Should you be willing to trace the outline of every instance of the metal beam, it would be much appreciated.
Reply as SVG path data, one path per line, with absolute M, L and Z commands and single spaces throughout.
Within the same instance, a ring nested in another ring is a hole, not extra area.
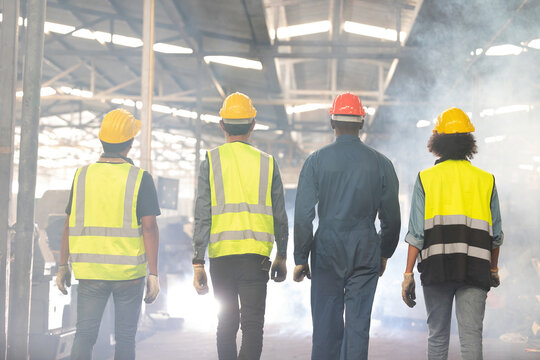
M 42 87 L 44 87 L 48 86 L 52 84 L 61 78 L 69 74 L 78 68 L 82 65 L 82 63 L 78 63 L 69 68 L 65 70 L 48 80 L 42 84 Z
M 46 0 L 27 0 L 27 20 L 23 88 L 24 93 L 23 97 L 21 127 L 20 153 L 19 166 L 16 233 L 15 235 L 13 268 L 10 289 L 10 304 L 8 340 L 8 359 L 27 359 L 29 355 L 28 347 L 32 280 L 32 267 L 34 244 L 34 210 L 37 164 L 41 76 L 44 42 L 44 36 L 43 29 L 45 20 Z

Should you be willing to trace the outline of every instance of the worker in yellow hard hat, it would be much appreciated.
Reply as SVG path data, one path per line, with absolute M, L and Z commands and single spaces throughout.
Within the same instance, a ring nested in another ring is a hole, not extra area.
M 76 332 L 71 354 L 71 359 L 91 359 L 93 347 L 96 341 L 103 312 L 111 293 L 115 303 L 115 359 L 135 359 L 135 338 L 146 279 L 145 303 L 152 303 L 160 291 L 157 270 L 159 236 L 156 218 L 160 213 L 156 190 L 150 173 L 133 165 L 127 155 L 142 124 L 124 109 L 117 109 L 105 114 L 99 133 L 104 152 L 97 162 L 80 168 L 76 172 L 66 212 L 67 216 L 64 227 L 59 265 L 56 280 L 59 289 L 64 295 L 71 284 L 70 262 L 75 278 L 79 280 L 78 288 Z
M 195 290 L 201 295 L 208 293 L 207 278 L 204 266 L 207 246 L 210 260 L 210 272 L 215 296 L 221 306 L 218 317 L 217 340 L 218 356 L 220 360 L 237 359 L 259 360 L 262 348 L 266 293 L 270 270 L 272 280 L 279 282 L 284 281 L 287 273 L 286 262 L 288 235 L 288 224 L 285 210 L 283 186 L 277 164 L 273 157 L 257 149 L 247 142 L 254 128 L 256 112 L 249 97 L 238 92 L 226 97 L 220 112 L 220 125 L 225 135 L 226 143 L 208 152 L 200 167 L 195 208 L 194 251 L 193 261 Z M 236 338 L 240 323 L 242 331 L 242 346 L 237 353 Z M 269 260 L 275 240 L 278 247 L 273 265 Z
M 477 151 L 476 142 L 472 133 L 475 129 L 466 113 L 456 108 L 449 108 L 438 116 L 431 138 L 428 143 L 428 148 L 438 159 L 433 166 L 420 172 L 417 178 L 412 198 L 409 228 L 405 240 L 409 245 L 407 261 L 402 288 L 403 301 L 410 307 L 415 306 L 415 285 L 413 269 L 417 258 L 424 295 L 429 332 L 428 345 L 428 359 L 447 359 L 449 342 L 452 306 L 455 299 L 462 358 L 466 360 L 482 359 L 482 327 L 487 293 L 491 287 L 499 286 L 498 266 L 499 248 L 503 241 L 498 195 L 493 175 L 472 165 L 470 160 Z

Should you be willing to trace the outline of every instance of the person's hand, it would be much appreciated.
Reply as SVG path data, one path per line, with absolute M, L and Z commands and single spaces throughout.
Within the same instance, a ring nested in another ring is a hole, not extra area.
M 276 256 L 273 263 L 271 267 L 271 279 L 275 281 L 276 282 L 281 282 L 285 280 L 286 278 L 287 272 L 286 261 L 286 257 L 282 257 L 276 254 Z
M 500 284 L 500 278 L 498 272 L 498 268 L 494 269 L 491 269 L 490 272 L 490 281 L 491 287 L 498 287 Z
M 402 296 L 403 300 L 407 305 L 408 306 L 412 308 L 416 305 L 415 298 L 416 300 L 415 291 L 415 286 L 414 275 L 411 271 L 411 273 L 404 273 L 404 279 L 402 283 Z
M 297 282 L 301 282 L 306 276 L 309 279 L 311 279 L 311 275 L 309 267 L 308 263 L 301 265 L 296 265 L 294 269 L 293 276 L 293 280 Z
M 68 287 L 72 286 L 71 285 L 71 272 L 68 264 L 58 265 L 58 269 L 56 277 L 56 283 L 59 290 L 65 295 L 67 295 L 66 285 Z
M 147 278 L 147 284 L 146 295 L 144 299 L 145 303 L 150 304 L 154 302 L 158 295 L 160 291 L 160 287 L 159 283 L 158 276 L 154 274 L 149 274 Z
M 203 264 L 195 264 L 193 265 L 194 275 L 193 284 L 195 289 L 199 295 L 204 295 L 208 293 L 207 276 Z
M 388 259 L 384 257 L 381 257 L 381 260 L 379 273 L 379 277 L 382 277 L 385 271 L 387 262 Z

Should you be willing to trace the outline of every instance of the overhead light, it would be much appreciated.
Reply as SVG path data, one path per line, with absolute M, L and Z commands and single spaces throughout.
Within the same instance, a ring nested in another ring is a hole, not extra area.
M 515 104 L 517 105 L 512 105 L 501 107 L 494 109 L 490 108 L 482 110 L 480 113 L 480 117 L 490 116 L 510 113 L 517 112 L 525 111 L 528 112 L 532 107 L 528 105 L 520 104 Z
M 138 38 L 125 36 L 116 34 L 112 34 L 112 43 L 116 45 L 120 45 L 128 47 L 139 47 L 143 45 L 143 41 L 142 40 Z
M 529 164 L 520 164 L 518 167 L 519 169 L 531 171 L 534 170 L 534 166 Z
M 510 44 L 505 44 L 503 45 L 499 45 L 490 47 L 486 52 L 486 56 L 501 56 L 514 55 L 518 55 L 523 51 L 522 47 Z
M 111 41 L 111 34 L 109 33 L 98 31 L 92 31 L 88 29 L 83 28 L 76 31 L 71 34 L 74 37 L 86 39 L 91 40 L 95 40 L 101 43 L 101 44 L 110 43 Z
M 50 22 L 45 22 L 44 27 L 44 32 L 47 34 L 52 33 L 50 32 L 61 34 L 66 34 L 71 32 L 77 29 L 73 26 L 61 24 Z
M 348 21 L 346 21 L 343 28 L 345 32 L 370 37 L 393 41 L 397 41 L 397 30 L 391 29 L 375 26 L 359 23 Z M 407 33 L 402 31 L 401 31 L 400 36 L 401 41 L 405 40 Z
M 331 24 L 329 20 L 315 22 L 302 24 L 283 27 L 279 27 L 276 33 L 279 40 L 294 37 L 314 34 L 327 32 L 331 29 Z
M 376 108 L 372 107 L 364 107 L 365 112 L 369 115 L 372 116 L 376 113 Z
M 419 128 L 427 127 L 431 125 L 431 121 L 427 120 L 418 120 L 417 124 L 416 122 L 416 127 Z
M 197 112 L 195 112 L 183 109 L 173 109 L 172 115 L 173 114 L 174 116 L 178 116 L 187 118 L 196 119 L 198 115 Z
M 153 46 L 153 50 L 157 52 L 165 53 L 170 54 L 189 54 L 193 53 L 193 49 L 175 45 L 163 43 L 155 43 Z
M 93 93 L 91 91 L 73 88 L 65 86 L 61 86 L 60 89 L 64 94 L 66 94 L 79 97 L 89 98 L 93 97 Z
M 293 106 L 287 106 L 286 109 L 287 114 L 294 114 L 306 112 L 313 111 L 321 109 L 326 109 L 331 107 L 331 103 L 310 103 L 306 104 Z
M 263 67 L 261 62 L 257 60 L 254 60 L 243 58 L 231 56 L 205 56 L 204 59 L 207 64 L 211 62 L 216 63 L 237 67 L 250 69 L 261 70 Z
M 201 116 L 201 120 L 208 122 L 215 123 L 219 123 L 221 119 L 221 117 L 215 115 L 207 114 L 202 114 Z
M 536 49 L 540 49 L 540 39 L 535 39 L 530 41 L 529 41 L 527 45 L 528 47 Z
M 495 136 L 487 137 L 484 139 L 485 143 L 491 143 L 503 141 L 506 137 L 506 135 L 497 135 L 499 136 Z
M 152 111 L 167 114 L 172 114 L 173 110 L 173 109 L 168 106 L 157 104 L 152 104 Z
M 256 122 L 254 129 L 255 130 L 268 130 L 269 128 L 269 126 L 257 123 Z
M 22 97 L 23 95 L 23 91 L 21 90 L 22 91 L 17 91 L 16 93 L 16 97 Z
M 54 95 L 56 94 L 56 90 L 54 88 L 50 87 L 44 87 L 40 89 L 40 96 L 43 97 Z

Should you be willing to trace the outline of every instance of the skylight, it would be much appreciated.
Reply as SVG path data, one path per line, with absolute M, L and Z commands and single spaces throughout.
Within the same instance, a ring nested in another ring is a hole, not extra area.
M 523 51 L 522 47 L 510 44 L 505 44 L 503 45 L 499 45 L 490 47 L 486 52 L 486 56 L 498 56 L 515 55 L 519 55 Z
M 397 41 L 397 30 L 391 29 L 375 26 L 359 23 L 349 21 L 345 21 L 343 29 L 346 32 L 358 35 L 393 41 Z M 402 31 L 401 31 L 400 36 L 401 41 L 405 40 L 407 33 Z
M 302 24 L 283 27 L 279 27 L 277 30 L 277 38 L 281 40 L 293 37 L 308 35 L 327 32 L 331 29 L 331 21 L 327 20 L 315 22 Z
M 210 62 L 231 66 L 250 69 L 261 70 L 263 69 L 262 63 L 260 61 L 237 57 L 231 56 L 205 56 L 203 60 L 207 63 L 212 63 Z
M 162 43 L 155 43 L 153 46 L 153 50 L 157 52 L 165 53 L 170 54 L 189 54 L 193 53 L 193 49 L 170 44 Z
M 527 46 L 531 48 L 538 49 L 540 49 L 540 39 L 535 39 L 528 42 Z

